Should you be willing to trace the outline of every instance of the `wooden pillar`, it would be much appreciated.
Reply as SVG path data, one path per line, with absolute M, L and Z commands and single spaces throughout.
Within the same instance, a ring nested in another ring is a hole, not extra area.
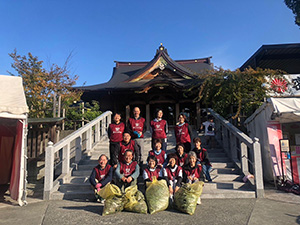
M 127 105 L 126 108 L 126 118 L 125 118 L 126 120 L 127 122 L 130 117 L 130 105 Z
M 177 121 L 180 113 L 179 104 L 180 103 L 176 103 L 175 108 L 175 125 Z
M 146 104 L 146 130 L 149 131 L 150 131 L 150 104 Z
M 201 111 L 200 102 L 197 102 L 196 105 L 196 116 L 197 120 L 196 125 L 197 125 L 196 129 L 199 129 L 201 125 Z

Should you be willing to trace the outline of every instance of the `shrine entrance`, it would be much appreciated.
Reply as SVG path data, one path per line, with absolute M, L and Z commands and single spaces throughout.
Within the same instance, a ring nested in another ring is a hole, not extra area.
M 156 111 L 160 109 L 163 111 L 163 120 L 164 118 L 167 122 L 169 126 L 174 126 L 176 123 L 176 119 L 175 104 L 173 103 L 155 103 L 150 105 L 150 116 L 151 120 L 155 118 L 156 114 Z

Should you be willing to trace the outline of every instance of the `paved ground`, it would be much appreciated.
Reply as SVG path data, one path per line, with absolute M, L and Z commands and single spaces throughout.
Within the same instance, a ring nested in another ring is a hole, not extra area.
M 195 214 L 191 216 L 173 210 L 169 210 L 151 215 L 150 214 L 144 215 L 134 213 L 124 212 L 106 216 L 102 216 L 103 205 L 95 202 L 80 202 L 63 200 L 59 201 L 41 201 L 40 199 L 28 198 L 28 205 L 21 207 L 8 203 L 0 203 L 0 224 L 7 225 L 13 224 L 32 225 L 45 224 L 43 225 L 60 224 L 149 224 L 236 224 L 240 225 L 247 224 L 300 224 L 300 196 L 274 191 L 276 190 L 266 190 L 266 198 L 262 199 L 202 199 L 202 205 L 198 205 Z

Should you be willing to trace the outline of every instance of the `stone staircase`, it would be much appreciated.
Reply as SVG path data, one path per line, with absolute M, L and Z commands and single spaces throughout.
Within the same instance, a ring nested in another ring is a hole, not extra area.
M 211 177 L 213 182 L 209 183 L 205 183 L 203 191 L 201 198 L 205 199 L 218 198 L 255 198 L 255 191 L 251 187 L 250 183 L 245 183 L 242 181 L 242 177 L 239 170 L 235 168 L 234 163 L 230 161 L 223 149 L 218 147 L 214 149 L 208 149 L 207 147 L 209 157 L 212 165 Z
M 230 161 L 226 154 L 220 146 L 218 146 L 214 149 L 209 149 L 204 146 L 208 151 L 210 160 L 213 166 L 213 170 L 211 172 L 212 183 L 205 183 L 201 198 L 205 199 L 224 198 L 255 198 L 255 191 L 252 190 L 250 184 L 242 182 L 242 177 L 239 172 L 234 166 L 234 163 Z M 72 175 L 67 183 L 62 184 L 58 190 L 52 194 L 52 198 L 57 200 L 64 199 L 83 201 L 90 201 L 95 199 L 92 189 L 88 180 L 90 174 L 92 170 L 97 164 L 98 157 L 103 153 L 109 155 L 109 141 L 106 139 L 96 145 L 93 149 L 78 165 L 77 170 L 73 171 Z M 168 144 L 167 153 L 173 152 L 175 147 L 175 138 L 172 131 L 168 133 Z M 149 149 L 151 149 L 150 144 L 150 133 L 145 138 L 145 148 L 142 154 L 142 158 L 145 164 Z M 139 187 L 143 192 L 144 188 L 143 178 L 141 174 L 138 180 Z M 200 134 L 200 138 L 204 141 L 204 137 Z M 195 131 L 194 136 L 198 135 Z

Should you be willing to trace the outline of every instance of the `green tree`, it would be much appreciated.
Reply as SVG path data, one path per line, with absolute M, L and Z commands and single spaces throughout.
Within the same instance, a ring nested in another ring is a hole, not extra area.
M 72 129 L 75 127 L 81 127 L 81 123 L 83 119 L 86 123 L 91 121 L 102 114 L 99 104 L 97 101 L 93 100 L 91 104 L 89 102 L 83 103 L 78 103 L 67 109 L 66 116 L 67 120 L 65 125 L 67 129 Z
M 208 107 L 212 107 L 217 112 L 227 119 L 230 118 L 235 119 L 240 116 L 241 112 L 247 117 L 251 115 L 263 102 L 264 98 L 268 96 L 267 88 L 263 85 L 267 82 L 267 78 L 281 77 L 282 72 L 277 70 L 263 69 L 259 68 L 255 70 L 250 68 L 243 71 L 237 70 L 234 71 L 221 69 L 209 71 L 205 74 L 199 75 L 199 79 L 195 80 L 195 85 L 187 91 L 188 95 L 193 96 L 197 96 L 194 100 L 195 102 L 200 101 Z
M 21 76 L 23 80 L 24 89 L 28 106 L 30 110 L 29 117 L 37 118 L 52 117 L 53 113 L 54 99 L 57 95 L 61 95 L 62 106 L 66 107 L 72 103 L 72 102 L 80 99 L 81 93 L 72 89 L 72 86 L 76 84 L 78 77 L 77 75 L 71 77 L 68 65 L 71 55 L 67 59 L 64 65 L 61 67 L 53 63 L 48 70 L 43 67 L 43 61 L 38 60 L 38 57 L 34 56 L 30 53 L 26 56 L 18 55 L 16 50 L 13 52 L 8 55 L 13 59 L 12 67 L 16 72 L 16 74 L 9 72 L 12 76 Z
M 288 8 L 292 10 L 292 11 L 295 16 L 295 24 L 299 26 L 300 26 L 300 0 L 284 0 L 285 3 Z

